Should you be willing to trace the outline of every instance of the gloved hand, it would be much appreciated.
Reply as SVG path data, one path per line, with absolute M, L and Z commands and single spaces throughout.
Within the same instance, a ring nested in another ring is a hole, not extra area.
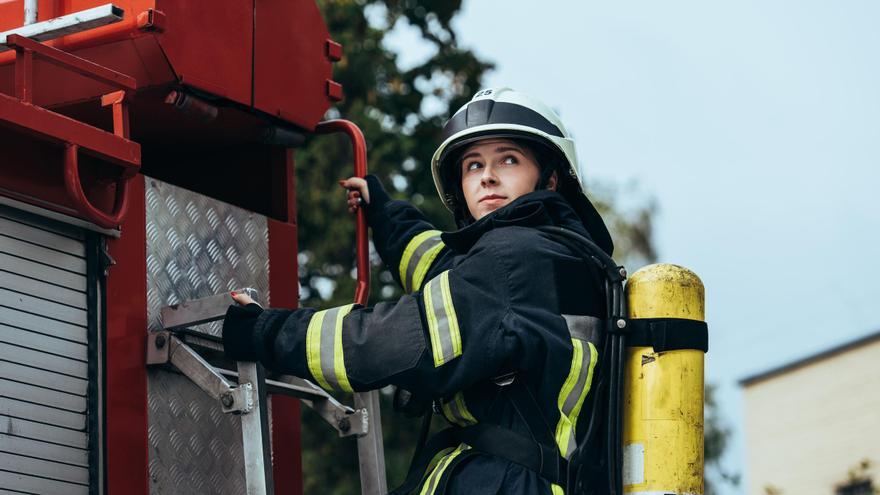
M 231 305 L 227 311 L 223 324 L 222 335 L 225 355 L 229 358 L 238 361 L 256 361 L 257 357 L 253 340 L 253 330 L 258 318 L 263 311 L 262 307 L 246 294 L 233 292 L 229 295 L 238 305 Z

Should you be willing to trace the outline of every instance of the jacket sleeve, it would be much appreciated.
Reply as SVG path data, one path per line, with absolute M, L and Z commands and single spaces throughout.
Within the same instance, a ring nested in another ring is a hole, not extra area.
M 423 290 L 402 297 L 394 303 L 381 303 L 368 309 L 350 305 L 319 311 L 313 309 L 287 310 L 266 310 L 253 320 L 253 329 L 224 327 L 224 344 L 242 346 L 227 353 L 260 361 L 270 369 L 311 379 L 327 390 L 357 391 L 375 389 L 392 383 L 436 398 L 445 397 L 474 383 L 519 369 L 541 370 L 551 346 L 568 344 L 567 330 L 561 316 L 550 308 L 533 307 L 513 308 L 509 274 L 504 262 L 504 245 L 493 244 L 473 249 L 468 258 L 454 269 L 444 271 L 427 282 Z M 528 294 L 519 293 L 516 299 L 528 301 Z
M 367 219 L 372 231 L 373 242 L 381 258 L 389 268 L 395 279 L 407 293 L 419 290 L 427 279 L 429 274 L 433 274 L 443 263 L 448 250 L 440 238 L 441 232 L 435 228 L 416 207 L 405 201 L 391 200 L 378 179 L 371 174 L 366 177 L 372 200 L 366 208 Z

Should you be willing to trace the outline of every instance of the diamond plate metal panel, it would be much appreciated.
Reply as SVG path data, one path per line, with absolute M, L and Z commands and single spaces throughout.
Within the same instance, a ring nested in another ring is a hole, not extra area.
M 146 216 L 149 330 L 161 329 L 160 309 L 164 306 L 216 294 L 245 286 L 256 288 L 266 303 L 269 295 L 268 232 L 266 218 L 190 191 L 150 178 L 146 190 Z M 240 421 L 236 416 L 222 414 L 218 404 L 184 377 L 168 371 L 151 369 L 148 373 L 148 393 L 151 494 L 202 493 L 239 494 L 246 492 Z M 222 325 L 217 322 L 201 326 L 202 330 L 220 336 Z

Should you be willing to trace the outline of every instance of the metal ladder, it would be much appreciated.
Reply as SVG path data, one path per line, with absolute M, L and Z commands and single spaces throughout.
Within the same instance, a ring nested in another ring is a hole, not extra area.
M 270 495 L 274 493 L 271 464 L 271 451 L 266 399 L 268 393 L 288 395 L 299 398 L 301 402 L 315 411 L 343 437 L 357 436 L 362 495 L 387 493 L 378 396 L 377 392 L 355 393 L 355 408 L 341 404 L 320 387 L 302 378 L 286 375 L 268 377 L 262 366 L 253 362 L 237 362 L 235 371 L 213 365 L 209 360 L 217 361 L 223 350 L 219 337 L 191 328 L 197 325 L 223 319 L 231 301 L 229 295 L 225 293 L 162 308 L 161 313 L 164 330 L 148 333 L 147 350 L 147 366 L 171 366 L 179 371 L 210 396 L 218 401 L 223 412 L 238 415 L 241 421 L 247 495 Z M 260 300 L 255 289 L 241 289 L 236 292 L 248 293 L 254 300 Z

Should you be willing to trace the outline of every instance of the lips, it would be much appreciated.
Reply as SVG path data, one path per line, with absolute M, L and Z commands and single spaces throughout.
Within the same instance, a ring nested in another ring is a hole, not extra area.
M 493 195 L 488 195 L 481 198 L 479 202 L 489 201 L 494 200 L 502 200 L 507 198 L 504 196 L 492 194 Z

